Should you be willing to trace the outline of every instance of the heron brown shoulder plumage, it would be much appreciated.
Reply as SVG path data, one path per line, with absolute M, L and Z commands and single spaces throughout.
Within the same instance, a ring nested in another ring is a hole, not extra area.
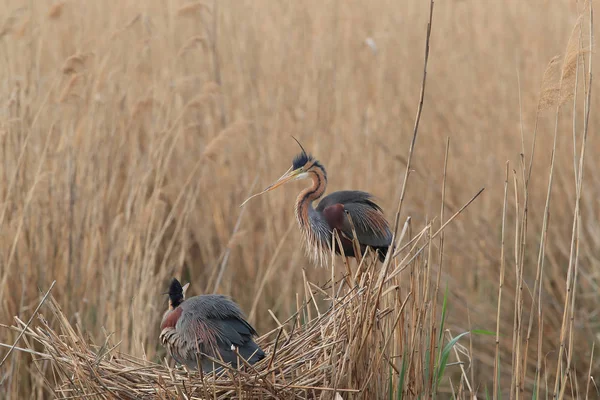
M 196 296 L 185 301 L 185 293 L 190 283 L 183 286 L 175 277 L 170 284 L 169 293 L 169 307 L 163 316 L 160 327 L 161 331 L 159 338 L 169 354 L 177 363 L 185 365 L 191 369 L 197 369 L 198 360 L 204 373 L 208 373 L 221 367 L 205 356 L 208 356 L 229 363 L 236 369 L 238 364 L 238 354 L 250 364 L 254 364 L 265 357 L 265 353 L 253 340 L 253 336 L 258 335 L 254 329 L 244 318 L 243 314 L 238 305 L 226 296 L 213 294 Z M 233 348 L 237 349 L 237 355 Z
M 327 174 L 323 165 L 311 155 L 306 152 L 300 143 L 296 139 L 302 150 L 294 159 L 292 165 L 284 175 L 263 191 L 247 199 L 242 205 L 254 197 L 273 190 L 292 180 L 305 179 L 311 178 L 313 185 L 302 190 L 296 199 L 295 210 L 296 218 L 302 233 L 306 249 L 315 262 L 325 265 L 331 250 L 332 236 L 333 229 L 337 229 L 345 257 L 355 257 L 352 241 L 353 236 L 352 227 L 346 214 L 350 216 L 363 254 L 367 247 L 373 248 L 378 254 L 380 261 L 384 260 L 392 239 L 391 230 L 381 208 L 374 202 L 371 194 L 363 191 L 347 190 L 334 192 L 325 197 L 320 201 L 315 209 L 312 205 L 314 201 L 322 197 L 327 187 Z M 337 241 L 335 247 L 336 254 L 341 254 Z

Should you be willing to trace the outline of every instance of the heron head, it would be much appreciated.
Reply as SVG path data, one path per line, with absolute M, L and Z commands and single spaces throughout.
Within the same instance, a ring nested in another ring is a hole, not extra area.
M 292 166 L 276 181 L 261 192 L 252 196 L 242 203 L 242 206 L 252 198 L 273 190 L 283 185 L 288 182 L 301 179 L 305 179 L 310 177 L 312 171 L 318 169 L 326 176 L 325 168 L 311 154 L 307 153 L 298 140 L 295 137 L 294 139 L 301 148 L 301 152 L 295 156 L 292 162 Z
M 189 282 L 183 286 L 181 284 L 176 278 L 173 278 L 170 285 L 168 294 L 169 296 L 169 309 L 173 309 L 179 306 L 183 302 L 185 298 L 185 294 L 189 286 Z

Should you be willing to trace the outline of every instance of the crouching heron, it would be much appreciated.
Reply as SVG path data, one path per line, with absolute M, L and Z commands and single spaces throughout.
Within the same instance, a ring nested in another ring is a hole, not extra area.
M 253 336 L 258 335 L 255 330 L 244 318 L 243 314 L 238 305 L 226 296 L 213 294 L 196 296 L 185 300 L 185 293 L 190 283 L 183 286 L 175 277 L 170 284 L 169 293 L 169 307 L 162 319 L 159 339 L 170 355 L 177 363 L 182 364 L 191 369 L 196 369 L 199 363 L 204 373 L 208 373 L 220 367 L 206 356 L 231 364 L 236 369 L 238 365 L 238 358 L 242 357 L 250 364 L 254 364 L 265 357 L 265 353 L 253 340 Z

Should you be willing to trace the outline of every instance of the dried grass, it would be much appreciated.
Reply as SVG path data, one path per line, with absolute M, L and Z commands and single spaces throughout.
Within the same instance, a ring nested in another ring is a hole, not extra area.
M 148 367 L 119 375 L 117 384 L 134 391 L 153 387 L 172 398 L 193 386 L 199 398 L 206 390 L 261 390 L 266 398 L 276 391 L 298 397 L 373 398 L 455 397 L 531 398 L 598 398 L 598 305 L 600 301 L 600 222 L 597 133 L 600 119 L 593 107 L 600 83 L 590 79 L 594 54 L 589 2 L 553 1 L 437 2 L 431 40 L 431 63 L 423 68 L 423 43 L 430 3 L 417 0 L 360 2 L 186 1 L 55 2 L 43 5 L 4 0 L 0 31 L 3 46 L 0 119 L 0 322 L 14 326 L 1 328 L 0 392 L 8 399 L 70 397 L 82 392 L 108 399 L 115 369 Z M 242 200 L 287 170 L 295 149 L 292 134 L 328 168 L 329 190 L 360 189 L 375 193 L 389 220 L 398 221 L 396 256 L 380 271 L 365 263 L 359 268 L 335 257 L 330 268 L 316 268 L 305 258 L 293 214 L 294 184 L 239 209 Z M 206 382 L 167 366 L 157 337 L 166 298 L 159 296 L 172 276 L 191 282 L 192 294 L 217 292 L 232 295 L 262 335 L 260 342 L 272 355 L 256 369 Z M 41 292 L 55 281 L 51 301 L 40 307 L 47 323 L 35 318 Z M 310 361 L 316 368 L 294 372 L 295 358 Z M 347 271 L 358 285 L 351 290 L 338 286 Z M 479 329 L 494 331 L 494 337 L 460 335 Z M 467 200 L 483 186 L 486 191 L 471 204 Z M 20 340 L 24 321 L 33 321 Z M 443 353 L 451 339 L 459 341 Z
M 359 395 L 363 398 L 381 396 L 387 385 L 392 390 L 393 381 L 386 371 L 404 372 L 408 378 L 402 391 L 409 393 L 428 393 L 426 376 L 419 376 L 426 361 L 425 354 L 435 354 L 428 342 L 410 332 L 412 323 L 422 323 L 433 317 L 425 310 L 420 310 L 415 306 L 430 299 L 409 302 L 423 286 L 428 287 L 425 274 L 416 271 L 426 268 L 426 264 L 414 261 L 411 266 L 417 274 L 411 291 L 404 295 L 397 284 L 384 284 L 389 258 L 382 267 L 370 253 L 363 261 L 363 271 L 358 285 L 350 289 L 345 286 L 345 279 L 327 287 L 319 287 L 305 280 L 306 295 L 299 310 L 286 321 L 256 340 L 267 353 L 265 360 L 251 366 L 246 364 L 235 370 L 228 367 L 217 375 L 171 368 L 168 363 L 158 364 L 123 353 L 111 335 L 107 335 L 103 343 L 96 345 L 84 334 L 81 326 L 71 324 L 52 295 L 47 298 L 48 317 L 40 314 L 34 329 L 17 317 L 14 327 L 4 327 L 20 333 L 27 347 L 16 350 L 32 355 L 36 366 L 50 365 L 54 395 L 60 398 L 109 398 L 132 399 L 155 398 L 205 398 L 228 399 L 238 398 L 281 399 L 335 398 Z M 400 363 L 393 351 L 404 354 Z M 427 329 L 421 332 L 429 336 L 436 333 Z M 442 327 L 432 320 L 430 327 Z M 464 371 L 463 362 L 458 363 Z

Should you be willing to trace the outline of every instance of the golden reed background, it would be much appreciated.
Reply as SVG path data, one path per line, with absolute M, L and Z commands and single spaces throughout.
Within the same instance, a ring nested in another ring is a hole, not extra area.
M 421 84 L 428 1 L 233 1 L 205 2 L 123 0 L 116 2 L 69 1 L 45 2 L 2 1 L 0 44 L 0 322 L 10 324 L 15 314 L 27 319 L 52 281 L 58 280 L 53 293 L 69 317 L 97 339 L 112 331 L 125 351 L 157 360 L 165 354 L 158 342 L 158 324 L 167 301 L 163 294 L 172 275 L 191 282 L 191 295 L 215 290 L 234 296 L 260 333 L 275 326 L 268 309 L 283 319 L 296 310 L 296 292 L 302 292 L 302 270 L 315 282 L 325 283 L 331 273 L 307 262 L 293 216 L 293 201 L 302 184 L 293 184 L 251 202 L 244 210 L 238 207 L 247 195 L 264 187 L 285 172 L 298 148 L 289 135 L 297 137 L 328 169 L 330 191 L 356 188 L 374 193 L 392 222 L 401 186 Z M 446 139 L 450 138 L 446 216 L 453 213 L 483 186 L 487 190 L 447 229 L 441 285 L 448 285 L 450 328 L 457 333 L 474 327 L 495 331 L 506 160 L 520 178 L 521 125 L 528 163 L 535 117 L 544 69 L 553 56 L 564 53 L 581 5 L 571 1 L 510 1 L 494 2 L 448 0 L 436 2 L 424 109 L 402 222 L 410 215 L 415 231 L 439 214 Z M 567 109 L 561 117 L 543 286 L 545 363 L 555 363 L 564 299 L 574 199 L 572 118 Z M 592 111 L 587 153 L 576 321 L 576 367 L 588 368 L 592 343 L 598 340 L 600 234 L 596 139 L 599 117 Z M 541 113 L 531 184 L 524 284 L 525 317 L 528 321 L 547 186 L 555 113 Z M 507 269 L 502 314 L 502 378 L 510 383 L 515 281 L 515 196 L 511 171 L 506 244 Z M 2 370 L 5 388 L 17 398 L 48 395 L 29 357 L 16 352 Z M 474 338 L 471 369 L 480 392 L 492 384 L 495 343 L 492 337 Z M 16 335 L 2 328 L 0 342 L 12 343 Z M 597 82 L 591 104 L 599 105 Z M 592 371 L 600 372 L 597 358 Z

